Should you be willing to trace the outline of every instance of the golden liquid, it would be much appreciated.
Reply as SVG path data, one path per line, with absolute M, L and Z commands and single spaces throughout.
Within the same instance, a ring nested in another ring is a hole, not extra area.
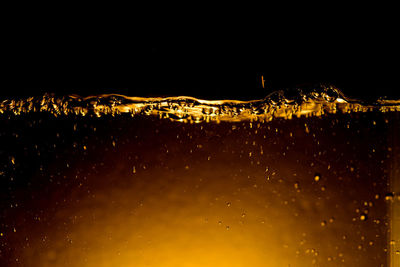
M 232 100 L 204 100 L 188 97 L 147 98 L 143 97 L 131 97 L 114 94 L 84 97 L 73 95 L 62 97 L 56 97 L 49 95 L 37 98 L 32 97 L 27 99 L 17 100 L 3 100 L 0 104 L 0 113 L 10 112 L 15 115 L 33 112 L 47 112 L 56 116 L 72 114 L 85 116 L 92 115 L 99 117 L 103 115 L 113 115 L 127 113 L 133 116 L 142 114 L 151 115 L 157 115 L 161 118 L 168 118 L 179 121 L 188 122 L 217 121 L 235 121 L 252 120 L 269 121 L 275 118 L 290 119 L 294 117 L 309 116 L 320 116 L 324 114 L 376 111 L 385 112 L 400 111 L 400 100 L 388 100 L 380 99 L 374 103 L 365 103 L 347 98 L 337 89 L 333 87 L 328 87 L 305 94 L 300 92 L 294 97 L 290 98 L 281 91 L 275 92 L 261 100 L 244 101 Z
M 207 101 L 189 97 L 145 98 L 106 95 L 82 98 L 77 96 L 32 98 L 23 100 L 4 100 L 0 107 L 4 127 L 1 132 L 4 148 L 1 176 L 3 180 L 0 249 L 0 266 L 217 266 L 292 266 L 392 266 L 398 258 L 399 242 L 395 219 L 399 200 L 393 179 L 398 179 L 397 164 L 399 145 L 395 126 L 399 124 L 400 101 L 381 100 L 376 103 L 363 103 L 346 98 L 336 88 L 328 88 L 288 99 L 282 94 L 273 94 L 259 101 Z

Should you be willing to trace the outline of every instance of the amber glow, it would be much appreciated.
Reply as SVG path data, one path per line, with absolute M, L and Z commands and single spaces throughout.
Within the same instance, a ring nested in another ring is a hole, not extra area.
M 350 256 L 354 248 L 342 242 L 343 235 L 347 235 L 351 240 L 351 228 L 346 230 L 344 234 L 338 236 L 337 231 L 343 232 L 341 224 L 352 218 L 343 211 L 335 210 L 333 219 L 331 203 L 343 201 L 332 192 L 328 193 L 330 200 L 321 200 L 316 207 L 315 196 L 297 192 L 295 179 L 281 183 L 278 179 L 268 182 L 261 180 L 264 175 L 261 171 L 252 174 L 260 178 L 229 177 L 228 166 L 219 166 L 211 163 L 204 171 L 201 166 L 182 170 L 172 175 L 167 175 L 157 171 L 142 171 L 130 177 L 110 173 L 114 178 L 100 175 L 92 179 L 108 180 L 112 184 L 92 187 L 91 193 L 82 198 L 75 194 L 72 199 L 80 201 L 67 204 L 56 212 L 52 218 L 44 218 L 52 227 L 48 229 L 39 228 L 37 238 L 32 239 L 30 247 L 24 250 L 24 257 L 30 258 L 37 252 L 40 258 L 34 258 L 30 266 L 172 266 L 286 266 L 289 262 L 298 266 L 309 266 L 331 256 L 340 261 L 342 256 L 348 263 L 360 261 Z M 335 249 L 334 244 L 341 243 L 340 250 Z M 322 195 L 318 185 L 316 194 Z M 38 236 L 47 236 L 45 241 Z M 287 196 L 275 192 L 286 192 Z M 366 235 L 372 230 L 364 230 Z M 321 241 L 320 235 L 325 236 Z M 249 168 L 242 171 L 249 172 Z

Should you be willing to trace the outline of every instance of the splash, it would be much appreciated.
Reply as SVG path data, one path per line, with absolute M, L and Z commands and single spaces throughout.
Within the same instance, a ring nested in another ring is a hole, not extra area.
M 388 100 L 381 98 L 373 102 L 365 102 L 348 98 L 338 89 L 332 86 L 326 86 L 305 92 L 299 89 L 290 94 L 285 91 L 275 91 L 263 99 L 247 101 L 233 100 L 204 100 L 186 96 L 168 97 L 164 98 L 158 97 L 149 98 L 143 97 L 132 97 L 115 94 L 107 94 L 84 97 L 73 95 L 58 97 L 52 94 L 46 94 L 41 97 L 31 97 L 24 99 L 7 99 L 0 102 L 0 114 L 19 115 L 34 112 L 45 112 L 57 116 L 67 115 L 90 116 L 100 117 L 106 115 L 116 116 L 121 114 L 157 116 L 175 121 L 195 123 L 206 121 L 243 121 L 247 120 L 262 121 L 270 121 L 275 118 L 291 119 L 297 117 L 321 116 L 326 114 L 377 111 L 382 112 L 400 111 L 400 100 Z

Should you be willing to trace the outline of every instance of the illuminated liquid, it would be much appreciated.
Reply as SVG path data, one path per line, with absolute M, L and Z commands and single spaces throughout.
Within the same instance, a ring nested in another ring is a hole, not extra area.
M 400 102 L 390 101 L 372 104 L 352 102 L 335 90 L 296 96 L 297 100 L 275 95 L 260 101 L 205 101 L 189 98 L 151 99 L 105 96 L 82 99 L 75 97 L 60 99 L 45 96 L 45 101 L 34 99 L 1 103 L 1 173 L 0 266 L 175 266 L 230 266 L 302 266 L 390 266 L 400 256 L 398 235 L 392 231 L 398 197 L 393 189 L 398 172 L 399 138 L 398 134 Z

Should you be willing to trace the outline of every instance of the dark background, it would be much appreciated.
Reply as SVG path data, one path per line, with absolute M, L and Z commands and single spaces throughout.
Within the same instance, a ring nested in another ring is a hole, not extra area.
M 312 21 L 306 26 L 295 21 L 283 29 L 278 26 L 261 30 L 246 27 L 243 35 L 236 32 L 236 27 L 229 33 L 224 29 L 204 30 L 191 28 L 176 32 L 167 27 L 162 28 L 162 22 L 154 28 L 138 27 L 111 25 L 106 23 L 71 24 L 71 18 L 65 23 L 58 24 L 51 20 L 37 22 L 36 18 L 16 26 L 15 20 L 7 24 L 2 35 L 1 62 L 1 98 L 40 95 L 46 93 L 88 95 L 106 93 L 116 93 L 133 96 L 153 96 L 186 95 L 210 99 L 227 98 L 250 99 L 264 97 L 274 90 L 299 87 L 306 88 L 322 83 L 334 85 L 351 97 L 374 99 L 378 97 L 400 98 L 398 79 L 399 46 L 393 22 L 376 23 L 376 18 L 367 16 L 365 20 L 359 21 L 353 25 L 337 25 L 338 16 L 329 26 L 318 20 Z M 261 85 L 261 74 L 265 80 L 265 89 Z

